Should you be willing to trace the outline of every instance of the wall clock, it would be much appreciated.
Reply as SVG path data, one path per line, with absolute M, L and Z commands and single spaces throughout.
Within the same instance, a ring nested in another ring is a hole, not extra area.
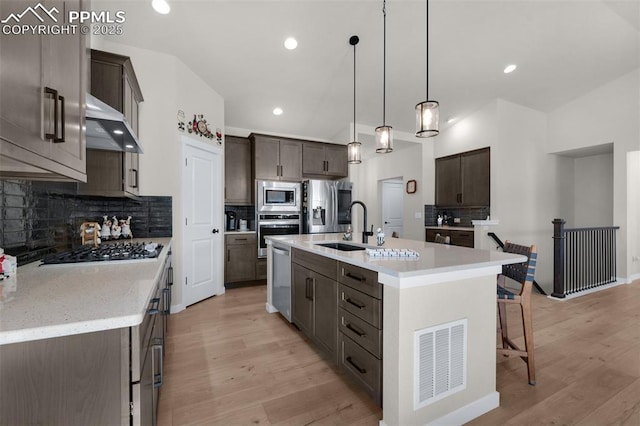
M 416 192 L 417 188 L 417 184 L 416 180 L 408 180 L 406 184 L 406 191 L 408 194 L 412 194 Z

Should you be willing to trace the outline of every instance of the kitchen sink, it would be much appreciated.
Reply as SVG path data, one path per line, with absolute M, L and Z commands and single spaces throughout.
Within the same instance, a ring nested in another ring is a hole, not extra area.
M 366 247 L 349 244 L 337 242 L 332 242 L 334 243 L 319 243 L 315 245 L 317 245 L 342 251 L 352 251 L 365 250 L 365 248 Z

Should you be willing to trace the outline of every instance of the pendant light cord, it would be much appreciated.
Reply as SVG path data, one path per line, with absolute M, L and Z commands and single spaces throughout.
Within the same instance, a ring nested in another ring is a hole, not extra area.
M 429 101 L 428 91 L 429 81 L 429 77 L 428 73 L 429 67 L 429 2 L 430 1 L 426 0 L 426 56 L 425 54 L 426 60 L 426 65 L 425 69 L 426 77 L 426 92 L 425 101 Z
M 386 0 L 383 0 L 383 60 L 383 126 L 386 126 Z
M 353 80 L 354 95 L 353 112 L 354 121 L 353 126 L 353 140 L 355 143 L 356 139 L 356 47 L 357 41 L 353 43 L 354 54 L 353 61 L 353 67 L 354 71 Z

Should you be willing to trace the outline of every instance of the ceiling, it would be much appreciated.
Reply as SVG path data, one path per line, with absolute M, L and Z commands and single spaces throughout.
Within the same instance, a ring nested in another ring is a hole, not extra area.
M 215 1 L 169 0 L 172 9 L 169 15 L 160 15 L 151 8 L 150 1 L 92 1 L 93 10 L 125 10 L 124 35 L 109 37 L 111 41 L 168 53 L 179 58 L 225 99 L 225 127 L 343 143 L 349 142 L 349 125 L 353 120 L 353 49 L 347 41 L 352 34 L 361 37 L 357 49 L 357 123 L 371 128 L 382 125 L 383 41 L 382 1 L 361 0 Z M 465 117 L 495 99 L 500 98 L 544 112 L 548 112 L 603 84 L 640 67 L 640 0 L 609 1 L 595 0 L 467 0 L 431 0 L 429 4 L 429 98 L 440 101 L 441 129 L 446 128 L 446 119 Z M 414 133 L 414 106 L 425 99 L 425 1 L 387 0 L 386 122 L 397 132 Z M 282 43 L 289 35 L 298 38 L 298 49 L 289 52 Z M 519 67 L 509 75 L 502 72 L 505 66 L 512 63 Z M 271 112 L 277 105 L 285 111 L 276 117 Z

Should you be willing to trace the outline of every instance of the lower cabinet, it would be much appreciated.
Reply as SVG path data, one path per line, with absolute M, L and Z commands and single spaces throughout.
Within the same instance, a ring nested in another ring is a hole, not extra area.
M 321 351 L 333 360 L 342 370 L 371 395 L 379 406 L 382 402 L 382 286 L 378 281 L 376 272 L 365 269 L 301 250 L 292 249 L 292 321 Z
M 330 358 L 335 361 L 337 353 L 337 291 L 338 285 L 336 281 L 337 261 L 298 250 L 293 250 L 292 263 L 292 322 L 297 325 L 304 334 L 308 337 Z M 333 271 L 332 276 L 327 276 L 310 269 L 309 266 L 317 262 L 322 265 L 319 269 L 325 271 Z
M 225 283 L 248 281 L 256 280 L 256 248 L 257 242 L 255 233 L 251 234 L 229 234 L 225 235 Z
M 434 242 L 437 234 L 439 234 L 444 237 L 450 237 L 450 244 L 465 247 L 474 248 L 474 231 L 468 230 L 458 230 L 446 228 L 427 228 L 426 231 L 425 242 Z

